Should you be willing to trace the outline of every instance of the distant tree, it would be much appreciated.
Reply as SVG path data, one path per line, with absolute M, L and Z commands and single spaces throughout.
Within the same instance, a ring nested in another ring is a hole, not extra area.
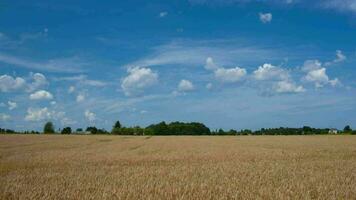
M 83 129 L 82 128 L 78 128 L 77 127 L 76 132 L 83 132 Z
M 224 130 L 220 128 L 218 131 L 218 135 L 225 135 L 225 131 Z
M 62 129 L 61 134 L 71 134 L 72 132 L 71 127 L 66 127 Z
M 345 126 L 343 130 L 344 130 L 345 133 L 349 133 L 353 131 L 352 130 L 350 126 L 348 125 L 346 126 Z
M 43 132 L 46 134 L 50 134 L 56 132 L 54 130 L 54 126 L 52 122 L 47 122 L 44 126 Z
M 122 128 L 122 126 L 120 122 L 121 121 L 116 121 L 113 127 L 114 128 Z
M 91 133 L 92 134 L 97 134 L 98 130 L 96 127 L 87 127 L 86 131 Z
M 304 126 L 302 129 L 303 133 L 302 131 L 303 134 L 308 134 L 312 133 L 313 129 L 312 128 L 308 126 Z
M 123 132 L 122 128 L 123 128 L 120 122 L 121 121 L 116 121 L 113 127 L 111 132 L 114 134 L 121 134 L 122 130 Z

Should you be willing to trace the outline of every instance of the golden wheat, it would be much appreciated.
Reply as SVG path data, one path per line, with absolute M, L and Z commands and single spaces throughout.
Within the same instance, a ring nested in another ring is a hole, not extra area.
M 96 136 L 26 135 L 0 135 L 0 199 L 159 199 L 345 199 L 356 199 L 356 137 L 350 136 L 288 136 L 204 137 L 194 136 L 150 137 Z

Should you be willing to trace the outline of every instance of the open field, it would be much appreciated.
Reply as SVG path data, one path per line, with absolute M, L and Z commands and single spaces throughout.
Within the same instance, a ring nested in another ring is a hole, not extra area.
M 98 136 L 24 135 L 0 135 L 0 199 L 356 199 L 356 136 L 289 136 L 203 137 L 196 136 L 146 137 Z

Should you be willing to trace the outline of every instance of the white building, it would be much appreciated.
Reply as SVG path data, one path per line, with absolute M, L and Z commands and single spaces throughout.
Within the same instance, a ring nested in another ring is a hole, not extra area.
M 331 128 L 331 130 L 330 128 L 328 133 L 331 134 L 338 134 L 338 130 L 333 128 Z

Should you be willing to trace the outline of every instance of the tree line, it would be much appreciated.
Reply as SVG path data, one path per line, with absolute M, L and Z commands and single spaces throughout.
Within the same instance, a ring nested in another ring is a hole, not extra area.
M 322 129 L 305 126 L 301 128 L 290 128 L 286 127 L 274 128 L 263 128 L 254 131 L 247 129 L 240 130 L 238 131 L 233 129 L 227 130 L 219 129 L 215 130 L 211 130 L 202 123 L 196 122 L 175 122 L 167 123 L 163 121 L 159 123 L 150 125 L 144 128 L 139 126 L 127 127 L 121 125 L 120 121 L 116 121 L 111 131 L 90 126 L 85 129 L 79 128 L 73 131 L 71 127 L 66 127 L 60 130 L 55 131 L 55 125 L 51 122 L 45 123 L 42 133 L 49 134 L 53 134 L 57 133 L 64 134 L 101 134 L 124 135 L 314 135 L 337 134 L 356 134 L 356 130 L 354 130 L 348 125 L 342 130 L 330 129 L 326 128 Z M 23 133 L 26 134 L 41 134 L 37 131 L 31 131 L 17 132 L 13 130 L 0 128 L 0 133 L 5 134 Z

